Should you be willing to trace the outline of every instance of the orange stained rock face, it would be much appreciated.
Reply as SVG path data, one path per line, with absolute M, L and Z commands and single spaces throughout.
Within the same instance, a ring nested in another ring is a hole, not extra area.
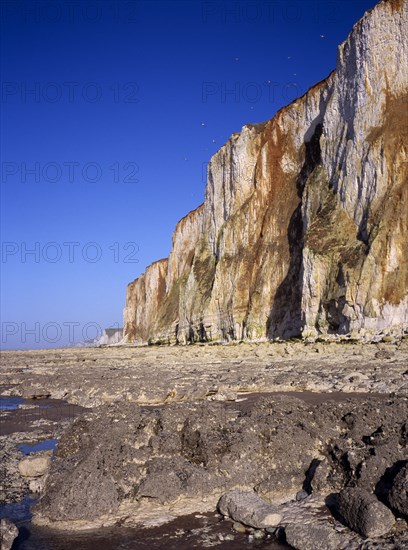
M 408 64 L 408 0 L 383 0 L 356 24 L 347 40 L 339 48 L 338 69 L 265 123 L 244 126 L 241 133 L 235 133 L 210 161 L 204 204 L 188 214 L 176 225 L 170 257 L 148 267 L 144 275 L 129 285 L 124 314 L 125 338 L 131 342 L 179 342 L 287 337 L 301 335 L 349 334 L 408 329 L 408 74 L 400 68 Z

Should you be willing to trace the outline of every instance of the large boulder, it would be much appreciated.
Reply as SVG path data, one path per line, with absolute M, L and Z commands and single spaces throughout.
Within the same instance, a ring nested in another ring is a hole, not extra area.
M 337 502 L 338 506 L 338 511 L 346 524 L 352 529 L 365 537 L 377 537 L 382 536 L 388 533 L 395 523 L 395 519 L 391 511 L 372 494 L 363 489 L 354 487 L 344 489 L 339 493 Z
M 391 489 L 388 496 L 388 501 L 391 507 L 397 512 L 407 517 L 408 517 L 408 462 L 400 471 L 396 476 L 393 481 Z
M 236 490 L 227 493 L 221 497 L 218 504 L 218 508 L 221 513 L 245 525 L 259 529 L 277 526 L 283 519 L 277 508 L 261 499 L 256 493 Z

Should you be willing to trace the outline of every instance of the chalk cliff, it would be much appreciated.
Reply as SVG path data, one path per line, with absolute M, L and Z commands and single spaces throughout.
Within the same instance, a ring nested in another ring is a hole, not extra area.
M 150 265 L 144 274 L 128 286 L 124 316 L 124 336 L 128 342 L 180 342 L 213 340 L 282 338 L 331 334 L 371 334 L 389 330 L 402 331 L 408 329 L 408 0 L 383 0 L 354 26 L 347 40 L 339 46 L 336 70 L 265 123 L 243 126 L 241 133 L 235 133 L 210 161 L 204 203 L 180 221 L 175 229 L 170 257 Z

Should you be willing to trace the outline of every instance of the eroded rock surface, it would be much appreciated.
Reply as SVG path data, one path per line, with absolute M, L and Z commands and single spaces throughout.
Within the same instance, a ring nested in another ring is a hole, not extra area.
M 360 434 L 370 434 L 383 416 L 388 418 L 387 429 L 391 436 L 400 433 L 408 414 L 408 400 L 391 398 L 349 399 L 338 403 L 329 401 L 319 405 L 307 405 L 304 401 L 286 396 L 258 398 L 241 410 L 240 403 L 227 404 L 214 402 L 173 404 L 158 408 L 143 409 L 132 403 L 119 403 L 99 408 L 85 418 L 78 419 L 63 435 L 45 487 L 45 494 L 35 509 L 35 522 L 74 528 L 116 523 L 142 523 L 152 512 L 156 515 L 182 514 L 184 510 L 214 510 L 220 497 L 230 490 L 255 491 L 259 496 L 275 505 L 292 500 L 300 507 L 294 498 L 305 483 L 312 464 L 325 458 L 330 462 L 330 480 L 326 495 L 335 487 L 340 490 L 352 480 L 356 486 L 365 484 L 364 472 L 366 464 L 375 459 L 375 449 L 369 439 L 362 438 Z M 395 450 L 392 437 L 382 445 L 390 450 L 371 472 L 371 483 L 378 484 L 385 470 L 397 461 L 407 459 L 407 447 L 405 441 Z M 366 427 L 363 432 L 354 429 L 347 420 L 352 410 L 363 419 Z M 358 465 L 347 460 L 358 447 L 363 447 Z M 349 450 L 340 458 L 332 451 L 345 445 Z
M 391 489 L 388 495 L 388 501 L 392 508 L 400 514 L 404 516 L 408 519 L 408 461 L 400 470 L 395 477 L 392 484 Z

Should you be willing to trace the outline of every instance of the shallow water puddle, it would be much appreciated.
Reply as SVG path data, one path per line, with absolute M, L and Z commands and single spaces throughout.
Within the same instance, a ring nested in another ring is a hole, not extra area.
M 0 519 L 5 518 L 9 519 L 18 525 L 22 523 L 31 520 L 32 515 L 30 510 L 33 505 L 38 501 L 38 498 L 33 497 L 27 494 L 20 502 L 12 503 L 0 504 Z
M 25 443 L 17 445 L 17 448 L 25 455 L 36 452 L 43 451 L 51 450 L 55 452 L 58 441 L 57 439 L 46 439 L 36 443 Z
M 0 411 L 10 411 L 18 409 L 18 406 L 24 402 L 24 399 L 20 397 L 8 397 L 0 396 Z
M 170 523 L 158 527 L 145 529 L 116 528 L 93 530 L 82 533 L 60 532 L 38 527 L 27 523 L 19 525 L 20 533 L 18 538 L 13 546 L 13 550 L 78 550 L 191 550 L 195 548 L 215 548 L 219 550 L 239 550 L 255 548 L 262 548 L 270 550 L 283 550 L 289 546 L 279 544 L 272 540 L 248 542 L 247 535 L 232 532 L 230 522 L 220 521 L 220 517 L 215 514 L 207 514 L 199 518 L 193 515 L 179 518 Z M 233 534 L 234 540 L 222 540 L 227 536 Z

